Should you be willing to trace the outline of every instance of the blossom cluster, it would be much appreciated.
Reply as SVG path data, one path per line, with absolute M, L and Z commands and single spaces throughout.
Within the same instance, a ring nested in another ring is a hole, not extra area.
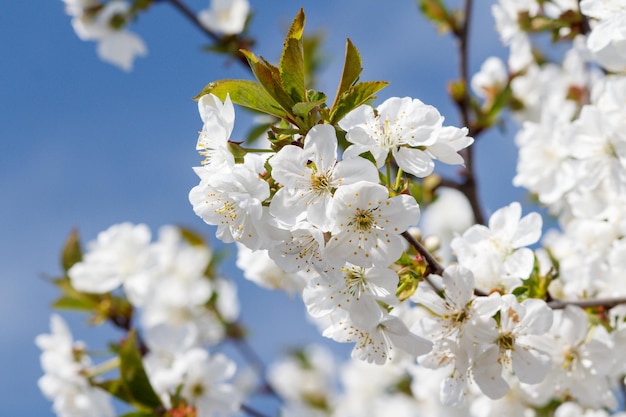
M 76 34 L 81 40 L 97 42 L 97 54 L 100 59 L 116 66 L 125 71 L 132 69 L 135 58 L 147 55 L 147 48 L 140 36 L 124 28 L 137 17 L 138 12 L 150 6 L 150 1 L 139 7 L 133 2 L 129 0 L 63 0 L 66 13 L 72 17 L 72 25 Z M 250 6 L 247 0 L 212 0 L 208 8 L 198 12 L 196 17 L 198 24 L 205 28 L 216 36 L 226 36 L 237 35 L 244 31 L 250 12 Z
M 147 55 L 147 47 L 141 38 L 134 33 L 124 29 L 125 24 L 131 17 L 131 4 L 124 0 L 115 0 L 104 3 L 98 0 L 64 0 L 66 12 L 72 17 L 72 25 L 77 35 L 81 40 L 97 42 L 97 51 L 99 58 L 106 62 L 113 64 L 126 71 L 131 71 L 135 57 Z
M 201 182 L 190 191 L 190 200 L 197 214 L 210 224 L 217 226 L 217 237 L 226 242 L 239 242 L 241 267 L 245 275 L 267 287 L 300 292 L 310 315 L 317 321 L 323 335 L 337 341 L 355 343 L 351 357 L 379 364 L 395 363 L 397 357 L 417 359 L 424 368 L 448 369 L 448 375 L 441 380 L 440 396 L 443 404 L 460 406 L 474 389 L 492 399 L 504 397 L 511 387 L 530 386 L 542 382 L 553 367 L 564 363 L 563 350 L 544 342 L 552 330 L 553 313 L 543 299 L 519 300 L 514 294 L 535 272 L 535 255 L 529 247 L 541 237 L 542 218 L 535 212 L 522 217 L 521 206 L 516 202 L 493 213 L 488 226 L 475 225 L 459 232 L 449 243 L 459 263 L 446 268 L 442 276 L 430 274 L 434 289 L 422 281 L 409 299 L 402 301 L 397 294 L 402 268 L 402 257 L 411 253 L 401 233 L 411 233 L 421 211 L 410 194 L 398 193 L 385 182 L 384 171 L 391 160 L 397 165 L 397 174 L 428 175 L 437 153 L 429 151 L 431 146 L 447 147 L 449 155 L 472 143 L 463 129 L 443 127 L 437 110 L 411 98 L 390 98 L 375 110 L 369 106 L 358 107 L 337 124 L 344 130 L 349 144 L 339 160 L 336 127 L 322 124 L 314 126 L 305 137 L 272 152 L 246 153 L 238 162 L 229 147 L 234 124 L 234 110 L 228 97 L 224 103 L 211 94 L 199 98 L 199 111 L 204 124 L 196 147 L 205 158 L 203 166 L 195 168 Z M 591 395 L 589 402 L 601 407 L 615 404 L 609 389 Z M 558 387 L 550 391 L 543 389 L 542 401 L 574 395 L 574 389 Z M 608 368 L 597 379 L 609 387 Z M 414 152 L 407 163 L 401 153 Z M 532 390 L 523 391 L 530 404 Z M 486 295 L 475 295 L 475 288 L 483 290 Z M 411 146 L 421 139 L 422 149 Z M 597 342 L 606 349 L 611 341 Z
M 503 91 L 507 83 L 518 105 L 514 115 L 521 127 L 515 139 L 519 149 L 519 159 L 514 184 L 526 188 L 559 219 L 561 231 L 549 233 L 544 242 L 550 253 L 559 263 L 559 280 L 552 289 L 553 295 L 570 300 L 599 297 L 623 296 L 621 251 L 623 247 L 626 167 L 624 149 L 626 142 L 624 130 L 626 89 L 623 22 L 626 11 L 623 2 L 583 0 L 580 4 L 581 19 L 589 25 L 588 32 L 575 34 L 571 48 L 564 53 L 562 64 L 529 61 L 515 68 L 510 61 L 519 61 L 520 53 L 511 47 L 508 75 L 504 65 L 493 58 L 475 78 L 477 88 Z M 549 2 L 542 5 L 532 1 L 515 10 L 530 16 L 556 17 L 578 12 L 578 2 Z M 496 19 L 506 10 L 513 14 L 514 2 L 501 1 L 494 8 Z M 521 31 L 519 22 L 499 19 L 502 32 Z
M 213 254 L 208 247 L 186 237 L 184 231 L 172 226 L 165 226 L 160 230 L 157 241 L 151 242 L 151 232 L 144 224 L 121 223 L 110 227 L 89 244 L 84 256 L 67 271 L 69 282 L 74 289 L 92 297 L 103 296 L 101 308 L 111 308 L 119 298 L 129 300 L 133 313 L 107 311 L 107 317 L 126 317 L 116 324 L 126 330 L 132 324 L 139 333 L 141 349 L 145 351 L 142 361 L 151 385 L 166 410 L 181 407 L 194 407 L 200 415 L 229 414 L 238 410 L 243 396 L 230 379 L 235 375 L 236 364 L 221 353 L 209 354 L 206 348 L 224 340 L 226 324 L 235 322 L 240 311 L 235 287 L 226 279 L 207 275 Z M 101 382 L 101 372 L 109 370 L 106 364 L 92 365 L 86 347 L 73 342 L 71 333 L 62 319 L 55 315 L 51 321 L 51 335 L 41 335 L 36 342 L 42 350 L 42 365 L 46 373 L 40 380 L 41 389 L 54 400 L 55 410 L 59 416 L 89 415 L 106 417 L 114 415 L 110 397 L 94 386 Z M 138 323 L 128 323 L 134 314 L 139 314 Z
M 323 96 L 284 74 L 304 68 L 291 55 L 302 45 L 303 13 L 297 17 L 285 43 L 279 68 L 245 53 L 259 84 L 229 80 L 210 84 L 217 92 L 197 97 L 202 126 L 195 148 L 205 158 L 194 170 L 200 181 L 188 194 L 194 212 L 215 230 L 219 241 L 236 244 L 243 275 L 261 286 L 297 294 L 322 334 L 336 342 L 353 343 L 352 360 L 341 369 L 342 394 L 334 390 L 334 362 L 326 351 L 310 346 L 269 367 L 266 386 L 281 399 L 282 416 L 463 415 L 481 417 L 506 415 L 605 416 L 618 405 L 617 391 L 625 376 L 626 310 L 620 303 L 584 303 L 601 298 L 624 298 L 626 235 L 626 7 L 623 0 L 500 0 L 491 8 L 503 43 L 511 48 L 507 62 L 491 56 L 470 81 L 474 95 L 458 101 L 477 132 L 492 126 L 505 105 L 520 128 L 514 139 L 520 151 L 514 185 L 526 188 L 557 220 L 559 228 L 542 234 L 543 218 L 535 212 L 524 214 L 518 201 L 494 211 L 485 224 L 474 224 L 479 214 L 468 200 L 467 183 L 447 181 L 458 189 L 437 187 L 434 200 L 424 197 L 438 162 L 462 167 L 474 139 L 466 127 L 447 126 L 438 109 L 411 97 L 391 97 L 377 106 L 356 99 L 368 91 L 348 77 L 360 64 L 357 52 L 348 50 L 340 96 L 331 110 L 318 99 Z M 224 340 L 227 327 L 238 318 L 238 305 L 233 285 L 209 272 L 213 254 L 182 230 L 166 226 L 154 243 L 146 226 L 124 223 L 103 231 L 66 273 L 71 289 L 109 302 L 121 293 L 139 314 L 143 369 L 163 408 L 201 416 L 236 414 L 251 389 L 231 383 L 236 367 L 230 359 L 205 349 Z M 86 407 L 109 417 L 112 407 L 95 387 L 103 385 L 82 344 L 75 343 L 59 316 L 52 317 L 52 334 L 38 338 L 45 375 L 39 383 L 62 417 Z M 251 144 L 234 140 L 235 108 L 224 86 L 232 87 L 233 101 L 252 103 L 273 116 L 266 138 Z M 244 31 L 249 10 L 248 2 L 221 0 L 197 16 L 206 29 L 229 36 Z M 106 3 L 65 0 L 68 12 L 81 24 L 106 19 L 106 7 L 124 8 L 121 0 Z M 532 43 L 545 32 L 570 46 L 559 58 L 544 59 Z M 445 20 L 447 11 L 440 1 L 423 2 L 438 11 L 432 15 Z M 117 26 L 115 36 L 129 36 Z M 353 106 L 343 114 L 340 106 Z
M 196 147 L 206 158 L 202 166 L 194 168 L 201 181 L 188 195 L 195 211 L 206 223 L 217 226 L 216 237 L 225 242 L 237 242 L 253 251 L 261 251 L 286 272 L 294 274 L 301 283 L 290 287 L 300 288 L 310 315 L 328 321 L 323 334 L 338 341 L 355 343 L 354 355 L 370 362 L 383 363 L 390 360 L 394 349 L 401 349 L 417 356 L 430 350 L 430 343 L 411 332 L 392 310 L 398 301 L 395 295 L 398 277 L 392 266 L 407 248 L 401 235 L 418 222 L 420 210 L 414 197 L 381 184 L 379 168 L 389 168 L 393 161 L 398 167 L 398 177 L 403 171 L 422 177 L 432 173 L 435 158 L 450 163 L 463 163 L 457 152 L 473 142 L 466 130 L 443 125 L 443 118 L 435 108 L 412 98 L 391 98 L 375 109 L 366 105 L 356 108 L 338 123 L 350 144 L 339 158 L 337 128 L 327 124 L 315 125 L 306 135 L 274 152 L 259 154 L 248 152 L 239 164 L 228 147 L 234 123 L 234 109 L 229 97 L 224 103 L 212 94 L 199 98 L 199 112 L 204 123 Z M 372 156 L 372 160 L 360 156 L 367 153 Z

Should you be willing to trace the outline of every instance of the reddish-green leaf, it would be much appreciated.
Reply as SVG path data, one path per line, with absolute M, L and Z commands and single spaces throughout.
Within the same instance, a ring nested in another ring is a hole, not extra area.
M 75 228 L 70 234 L 67 239 L 64 248 L 62 252 L 61 261 L 63 269 L 66 273 L 75 263 L 82 261 L 82 251 L 80 243 L 78 231 Z
M 334 108 L 337 101 L 345 92 L 357 82 L 362 71 L 362 63 L 359 51 L 352 43 L 349 38 L 347 39 L 344 66 L 341 79 L 335 99 L 335 102 L 332 107 Z
M 305 21 L 305 17 L 302 8 L 291 25 L 284 43 L 279 65 L 280 80 L 284 89 L 295 102 L 303 102 L 306 98 L 304 51 L 302 37 Z
M 276 100 L 270 96 L 266 90 L 259 83 L 248 80 L 237 80 L 227 79 L 210 83 L 206 86 L 203 89 L 194 99 L 198 99 L 203 95 L 211 93 L 216 95 L 220 100 L 224 101 L 229 93 L 232 102 L 236 104 L 247 108 L 276 116 L 282 118 L 287 116 L 286 112 Z
M 344 117 L 347 113 L 361 105 L 375 98 L 375 94 L 383 88 L 388 85 L 388 82 L 380 81 L 372 81 L 368 82 L 360 82 L 351 87 L 346 91 L 336 100 L 336 104 L 331 111 L 331 123 L 335 124 Z
M 247 59 L 255 77 L 260 84 L 275 101 L 288 113 L 296 102 L 285 90 L 281 82 L 279 69 L 271 64 L 261 57 L 259 60 L 251 51 L 241 51 Z

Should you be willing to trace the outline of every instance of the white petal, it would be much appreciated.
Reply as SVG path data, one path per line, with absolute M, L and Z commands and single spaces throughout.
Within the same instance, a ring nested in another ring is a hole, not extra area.
M 393 155 L 399 167 L 405 171 L 418 177 L 425 177 L 432 173 L 434 167 L 434 163 L 428 154 L 422 150 L 405 147 L 400 147 L 399 149 L 393 150 Z

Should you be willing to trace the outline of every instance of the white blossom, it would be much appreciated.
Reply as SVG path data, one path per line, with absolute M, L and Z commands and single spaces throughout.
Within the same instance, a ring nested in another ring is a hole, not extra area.
M 360 106 L 352 111 L 339 122 L 339 126 L 347 132 L 346 138 L 351 144 L 344 153 L 345 157 L 352 157 L 368 151 L 372 154 L 379 168 L 386 164 L 390 153 L 397 165 L 405 171 L 418 177 L 424 177 L 432 173 L 434 166 L 433 158 L 449 164 L 463 164 L 463 160 L 456 152 L 472 144 L 473 139 L 467 136 L 467 129 L 459 129 L 451 127 L 442 128 L 443 118 L 433 106 L 426 105 L 417 99 L 393 97 L 387 100 L 375 109 L 367 105 Z
M 156 261 L 149 249 L 151 234 L 147 226 L 142 224 L 121 223 L 112 226 L 108 229 L 100 233 L 95 241 L 90 242 L 82 260 L 71 267 L 68 273 L 72 286 L 78 290 L 90 293 L 104 293 L 112 291 L 122 285 L 133 302 L 140 304 L 145 296 L 145 285 L 146 277 L 155 266 Z
M 538 241 L 541 235 L 542 219 L 538 213 L 531 213 L 523 217 L 521 215 L 521 205 L 516 202 L 496 211 L 490 218 L 488 227 L 483 225 L 474 225 L 464 232 L 462 236 L 453 239 L 451 245 L 461 265 L 465 266 L 473 272 L 477 287 L 486 290 L 497 288 L 509 290 L 519 285 L 522 279 L 528 278 L 532 270 L 534 262 L 534 256 L 532 250 L 526 247 Z
M 270 196 L 268 183 L 259 178 L 258 174 L 250 169 L 244 164 L 236 164 L 229 170 L 213 171 L 204 167 L 198 167 L 193 169 L 200 178 L 200 183 L 190 191 L 189 198 L 195 213 L 203 219 L 206 223 L 217 226 L 216 236 L 225 243 L 239 241 L 251 249 L 258 249 L 265 245 L 269 237 L 264 229 L 266 225 L 266 210 L 261 203 Z
M 117 16 L 126 19 L 130 8 L 129 4 L 124 1 L 117 0 L 107 2 L 102 9 L 95 15 L 83 13 L 73 18 L 72 25 L 79 39 L 98 42 L 97 51 L 98 55 L 102 60 L 113 64 L 126 71 L 131 71 L 135 57 L 147 55 L 147 49 L 142 39 L 137 35 L 127 30 L 112 27 L 111 20 Z M 77 9 L 76 4 L 68 3 L 68 12 L 76 13 Z
M 293 145 L 284 146 L 269 162 L 272 166 L 272 177 L 283 186 L 275 195 L 270 205 L 270 213 L 283 222 L 294 225 L 304 212 L 308 221 L 323 231 L 329 231 L 333 225 L 333 218 L 330 212 L 333 193 L 339 186 L 352 184 L 362 180 L 378 184 L 378 172 L 375 166 L 363 158 L 355 157 L 337 161 L 337 140 L 335 130 L 331 125 L 317 125 L 311 129 L 304 140 L 304 148 Z
M 406 230 L 412 224 L 417 223 L 419 216 L 419 207 L 413 197 L 404 194 L 390 198 L 387 188 L 377 184 L 362 181 L 353 184 L 340 187 L 335 193 L 331 213 L 335 223 L 330 241 L 326 245 L 324 253 L 329 260 L 340 265 L 347 261 L 359 266 L 368 267 L 375 265 L 387 266 L 399 258 L 404 248 L 404 242 L 400 234 Z
M 198 13 L 198 20 L 209 30 L 226 35 L 235 35 L 241 33 L 244 29 L 246 21 L 248 17 L 250 7 L 247 0 L 212 0 L 209 8 Z
M 228 144 L 234 125 L 235 113 L 229 94 L 223 104 L 218 97 L 212 94 L 208 94 L 201 97 L 198 101 L 198 109 L 203 122 L 203 127 L 199 135 L 196 148 L 205 158 L 203 164 L 208 167 L 217 171 L 223 169 L 232 168 L 235 162 L 234 157 L 228 148 Z
M 74 342 L 72 335 L 65 321 L 60 316 L 53 314 L 50 320 L 50 334 L 42 334 L 36 337 L 36 345 L 42 350 L 41 357 L 41 364 L 45 373 L 38 381 L 39 387 L 45 396 L 53 401 L 53 410 L 60 417 L 81 417 L 87 415 L 98 417 L 113 417 L 115 413 L 109 395 L 104 391 L 92 386 L 85 376 L 91 365 L 91 361 L 86 351 L 86 347 L 81 342 Z

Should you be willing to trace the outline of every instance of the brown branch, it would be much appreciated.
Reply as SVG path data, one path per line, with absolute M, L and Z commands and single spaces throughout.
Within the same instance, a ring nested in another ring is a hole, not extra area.
M 187 18 L 193 25 L 206 35 L 216 42 L 221 41 L 221 37 L 214 32 L 205 27 L 199 20 L 196 15 L 192 10 L 179 0 L 163 0 L 168 2 Z
M 407 231 L 406 231 L 401 234 L 407 241 L 424 259 L 427 263 L 428 267 L 424 275 L 424 279 L 436 292 L 440 293 L 441 289 L 436 286 L 429 276 L 431 274 L 442 276 L 444 272 L 444 268 L 428 251 L 422 244 Z M 488 294 L 479 289 L 475 288 L 473 293 L 477 296 L 486 296 Z
M 267 417 L 267 416 L 245 404 L 242 404 L 240 408 L 242 409 L 240 410 L 251 416 L 256 417 Z
M 200 21 L 195 13 L 185 4 L 180 0 L 161 0 L 169 3 L 194 25 L 198 29 L 207 36 L 214 42 L 218 44 L 222 43 L 228 36 L 221 36 L 209 29 Z M 241 49 L 249 49 L 253 42 L 248 39 L 237 38 L 238 46 L 237 51 L 233 52 L 234 58 L 243 65 L 246 69 L 251 70 L 247 60 L 239 51 Z
M 610 309 L 618 305 L 626 304 L 626 297 L 621 298 L 599 299 L 576 300 L 572 301 L 557 300 L 555 299 L 547 303 L 550 308 L 555 309 L 563 309 L 569 305 L 576 306 L 583 308 L 604 307 L 602 308 Z
M 480 132 L 474 128 L 473 123 L 470 117 L 471 97 L 469 91 L 469 37 L 473 0 L 465 0 L 463 8 L 463 19 L 456 28 L 453 33 L 457 41 L 457 47 L 459 55 L 459 69 L 460 83 L 463 87 L 463 94 L 460 100 L 455 100 L 460 112 L 462 125 L 469 129 L 469 134 L 475 138 Z M 465 164 L 465 168 L 463 174 L 465 180 L 456 188 L 463 192 L 470 202 L 474 216 L 475 222 L 479 224 L 485 224 L 485 219 L 482 213 L 482 209 L 479 201 L 474 166 L 473 146 L 469 146 L 461 151 Z
M 256 372 L 260 380 L 259 393 L 272 395 L 278 399 L 282 400 L 273 387 L 266 378 L 266 369 L 265 364 L 256 352 L 248 342 L 243 326 L 239 322 L 228 323 L 227 332 L 229 339 L 234 345 L 241 355 Z
M 401 234 L 407 241 L 425 260 L 429 267 L 427 272 L 438 275 L 442 276 L 444 269 L 433 256 L 429 253 L 427 249 L 423 247 L 421 243 L 407 231 L 406 231 Z M 431 282 L 431 284 L 436 290 L 436 287 Z

